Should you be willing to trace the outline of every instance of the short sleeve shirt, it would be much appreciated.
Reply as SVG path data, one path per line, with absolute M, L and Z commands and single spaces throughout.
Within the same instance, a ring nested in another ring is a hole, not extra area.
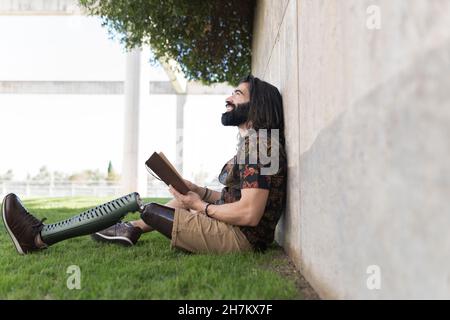
M 285 211 L 286 195 L 287 163 L 284 147 L 276 143 L 277 148 L 274 148 L 275 144 L 270 138 L 262 139 L 259 134 L 255 134 L 241 139 L 238 148 L 237 154 L 224 165 L 219 175 L 219 181 L 226 186 L 221 190 L 221 199 L 216 202 L 216 204 L 230 203 L 238 201 L 241 197 L 241 190 L 247 188 L 257 188 L 269 190 L 268 198 L 263 215 L 257 227 L 241 226 L 240 228 L 256 251 L 263 251 L 273 242 L 274 238 L 275 229 L 281 215 Z

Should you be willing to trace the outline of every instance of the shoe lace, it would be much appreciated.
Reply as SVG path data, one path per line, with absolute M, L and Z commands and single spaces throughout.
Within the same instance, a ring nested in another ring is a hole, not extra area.
M 33 225 L 32 226 L 33 229 L 42 229 L 43 225 L 44 226 L 43 222 L 48 219 L 45 217 L 40 220 L 39 220 L 30 214 L 29 213 L 28 217 L 32 218 Z

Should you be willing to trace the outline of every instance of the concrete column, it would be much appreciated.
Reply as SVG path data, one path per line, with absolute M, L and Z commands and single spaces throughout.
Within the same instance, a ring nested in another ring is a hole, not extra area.
M 183 173 L 183 148 L 184 140 L 183 142 L 184 132 L 184 110 L 186 102 L 186 95 L 177 95 L 176 98 L 177 107 L 176 112 L 176 153 L 175 166 L 178 171 L 182 176 Z
M 125 104 L 124 117 L 125 124 L 124 129 L 123 161 L 122 166 L 122 192 L 127 193 L 137 191 L 138 171 L 139 122 L 140 85 L 140 49 L 134 49 L 126 54 L 126 73 L 124 87 L 124 100 Z
M 151 69 L 148 64 L 150 57 L 150 49 L 147 47 L 143 47 L 141 53 L 141 63 L 140 86 L 140 98 L 141 114 L 143 114 L 144 110 L 150 106 L 150 98 L 153 93 L 149 88 Z M 137 193 L 138 191 L 142 198 L 148 195 L 148 181 L 147 181 L 149 174 L 145 167 L 145 162 L 155 150 L 149 149 L 148 142 L 147 145 L 145 139 L 140 139 L 139 143 L 139 147 L 137 167 Z M 140 116 L 140 128 L 148 127 L 153 125 L 150 119 Z

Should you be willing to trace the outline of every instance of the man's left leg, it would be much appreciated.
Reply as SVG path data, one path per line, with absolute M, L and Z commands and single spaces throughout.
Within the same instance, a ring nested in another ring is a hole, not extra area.
M 193 253 L 213 253 L 218 254 L 236 252 L 242 252 L 254 250 L 251 245 L 239 227 L 230 225 L 204 215 L 180 208 L 174 209 L 154 203 L 144 205 L 141 215 L 142 220 L 147 224 L 164 235 L 171 240 L 171 246 L 186 250 Z
M 136 244 L 142 234 L 155 230 L 152 226 L 148 225 L 144 220 L 140 219 L 128 222 L 119 222 L 112 226 L 103 230 L 94 233 L 91 236 L 93 240 L 102 242 L 119 244 L 125 246 L 131 246 Z M 145 206 L 148 212 L 151 207 L 157 209 L 154 214 L 162 213 L 166 216 L 175 210 L 170 209 L 182 208 L 182 204 L 178 202 L 174 197 L 162 206 L 154 203 L 149 206 Z M 171 228 L 170 221 L 165 220 L 166 223 L 161 226 L 167 230 Z M 162 208 L 166 208 L 163 211 Z M 158 220 L 158 217 L 154 218 Z
M 2 206 L 2 217 L 6 228 L 18 252 L 22 254 L 38 250 L 66 239 L 94 233 L 115 224 L 124 217 L 127 213 L 141 210 L 143 206 L 138 193 L 132 193 L 130 194 L 93 208 L 71 218 L 52 224 L 44 225 L 43 220 L 39 220 L 27 211 L 18 197 L 14 194 L 8 194 L 4 199 Z

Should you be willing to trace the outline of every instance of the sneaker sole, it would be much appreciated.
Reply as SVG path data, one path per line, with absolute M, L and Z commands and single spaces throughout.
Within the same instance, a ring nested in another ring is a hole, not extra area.
M 7 223 L 5 215 L 5 211 L 6 198 L 10 195 L 6 195 L 4 199 L 2 205 L 2 216 L 3 222 L 6 228 L 8 233 L 14 244 L 19 254 L 24 255 L 25 253 L 22 249 L 19 243 L 10 229 Z
M 101 242 L 113 243 L 118 244 L 125 246 L 133 246 L 134 244 L 131 240 L 125 237 L 117 236 L 107 236 L 97 232 L 97 233 L 92 234 L 91 237 L 95 240 Z

